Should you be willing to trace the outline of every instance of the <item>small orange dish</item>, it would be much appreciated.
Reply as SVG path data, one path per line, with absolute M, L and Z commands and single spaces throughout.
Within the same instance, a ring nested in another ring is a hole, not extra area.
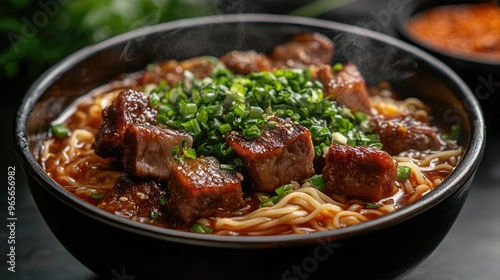
M 480 3 L 476 4 L 468 4 L 446 5 L 434 7 L 421 12 L 410 18 L 406 23 L 406 27 L 408 32 L 417 39 L 433 47 L 457 54 L 480 58 L 500 60 L 500 7 L 491 3 Z

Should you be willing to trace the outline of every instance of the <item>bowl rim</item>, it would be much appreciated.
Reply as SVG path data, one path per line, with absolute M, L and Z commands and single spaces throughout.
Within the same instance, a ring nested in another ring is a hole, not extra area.
M 463 2 L 456 1 L 458 2 L 454 4 L 441 4 L 438 2 L 426 0 L 413 0 L 402 7 L 404 10 L 396 14 L 393 26 L 398 34 L 406 38 L 417 46 L 429 52 L 431 52 L 448 59 L 452 59 L 458 62 L 463 63 L 475 64 L 481 66 L 494 67 L 498 67 L 500 72 L 500 58 L 494 59 L 484 56 L 475 57 L 454 52 L 448 52 L 425 41 L 415 36 L 408 31 L 406 24 L 408 20 L 422 12 L 431 8 L 446 6 L 463 5 L 470 5 L 475 3 Z M 430 7 L 420 11 L 414 12 L 421 6 L 427 3 L 430 3 Z M 479 2 L 475 4 L 481 4 Z
M 27 176 L 31 175 L 40 186 L 69 206 L 90 218 L 123 230 L 161 240 L 197 245 L 224 247 L 253 248 L 260 246 L 288 245 L 312 242 L 340 240 L 403 222 L 433 207 L 457 191 L 472 179 L 481 159 L 485 145 L 485 125 L 479 104 L 468 87 L 454 71 L 436 58 L 420 49 L 388 35 L 351 25 L 319 19 L 285 15 L 250 13 L 244 14 L 219 15 L 177 20 L 138 29 L 113 37 L 96 44 L 85 47 L 67 57 L 44 72 L 27 91 L 19 108 L 14 123 L 14 137 L 16 153 Z M 461 162 L 453 173 L 438 187 L 417 201 L 398 210 L 373 220 L 343 228 L 321 232 L 272 236 L 224 236 L 187 232 L 145 224 L 112 214 L 83 201 L 52 180 L 43 170 L 29 149 L 27 137 L 27 121 L 31 110 L 39 99 L 55 79 L 74 65 L 95 53 L 118 44 L 143 36 L 159 32 L 166 32 L 183 28 L 215 24 L 242 23 L 240 22 L 281 24 L 326 29 L 363 36 L 396 47 L 426 61 L 456 84 L 457 90 L 462 93 L 471 115 L 471 134 L 469 146 Z

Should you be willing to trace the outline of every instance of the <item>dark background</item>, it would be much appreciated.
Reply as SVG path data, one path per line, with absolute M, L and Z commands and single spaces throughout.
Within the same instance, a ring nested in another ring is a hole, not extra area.
M 0 122 L 2 134 L 0 141 L 2 153 L 0 158 L 6 179 L 7 169 L 12 166 L 16 168 L 16 273 L 8 272 L 6 262 L 8 229 L 1 224 L 7 224 L 7 185 L 5 180 L 0 196 L 0 225 L 0 279 L 50 279 L 97 280 L 93 273 L 81 264 L 63 248 L 50 231 L 39 213 L 27 188 L 22 170 L 13 151 L 12 129 L 15 113 L 31 83 L 45 70 L 71 53 L 85 46 L 126 31 L 157 23 L 183 18 L 222 13 L 257 12 L 294 14 L 342 22 L 365 27 L 397 37 L 393 27 L 394 16 L 385 12 L 390 1 L 371 0 L 289 1 L 284 5 L 279 1 L 252 0 L 190 1 L 175 0 L 171 1 L 55 1 L 3 1 L 0 8 L 0 72 L 2 97 Z M 500 149 L 497 144 L 500 139 L 497 110 L 500 91 L 500 87 L 490 90 L 491 95 L 479 100 L 485 111 L 488 132 L 487 149 L 476 175 L 471 192 L 454 226 L 435 252 L 417 269 L 407 276 L 406 280 L 426 279 L 457 280 L 463 279 L 494 280 L 500 279 Z M 472 74 L 463 77 L 473 91 L 480 85 L 479 76 Z M 24 40 L 11 34 L 26 35 Z M 34 28 L 28 29 L 30 22 Z

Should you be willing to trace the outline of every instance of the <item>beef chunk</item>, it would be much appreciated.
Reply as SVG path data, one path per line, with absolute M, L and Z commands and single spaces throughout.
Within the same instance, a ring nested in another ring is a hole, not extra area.
M 411 150 L 423 151 L 428 149 L 433 150 L 439 149 L 440 145 L 436 130 L 426 123 L 416 120 L 410 116 L 406 117 L 399 117 L 386 119 L 380 118 L 374 118 L 375 124 L 374 132 L 379 134 L 382 145 L 382 149 L 391 155 L 396 155 L 401 152 Z
M 159 63 L 154 68 L 149 71 L 144 72 L 144 74 L 137 79 L 139 85 L 151 84 L 152 83 L 157 84 L 164 80 L 168 82 L 171 85 L 181 81 L 185 78 L 184 71 L 188 71 L 193 74 L 194 77 L 199 79 L 207 77 L 211 74 L 213 69 L 217 61 L 206 56 L 201 56 L 199 57 L 195 57 L 181 61 L 173 60 L 166 60 Z
M 131 124 L 156 124 L 157 112 L 150 107 L 148 94 L 132 90 L 124 90 L 118 94 L 117 98 L 108 106 L 102 112 L 102 122 L 96 134 L 92 148 L 94 149 L 96 154 L 104 158 L 113 157 L 122 158 L 123 152 L 122 140 L 127 127 Z
M 289 120 L 285 120 L 278 118 L 269 119 L 278 123 L 276 127 L 265 126 L 261 131 L 261 136 L 254 139 L 247 139 L 239 132 L 233 132 L 226 136 L 226 141 L 244 161 L 245 170 L 250 178 L 252 185 L 255 190 L 266 192 L 271 192 L 282 185 L 288 183 L 293 180 L 298 181 L 308 178 L 314 174 L 313 162 L 315 154 L 310 132 L 308 129 Z
M 332 62 L 334 50 L 334 43 L 327 37 L 318 33 L 309 33 L 307 34 L 299 34 L 295 36 L 289 41 L 283 44 L 276 46 L 271 52 L 270 57 L 276 68 L 305 68 L 313 65 L 318 66 L 324 64 L 331 64 Z
M 173 163 L 172 173 L 168 181 L 169 189 L 171 193 L 170 197 L 167 203 L 167 208 L 175 216 L 186 222 L 189 222 L 197 218 L 214 216 L 229 216 L 231 212 L 237 211 L 244 206 L 241 183 L 235 173 L 224 171 L 220 169 L 220 165 L 217 159 L 213 157 L 200 157 L 195 159 L 183 158 L 178 161 Z
M 339 103 L 354 111 L 358 111 L 371 114 L 371 106 L 368 91 L 364 79 L 354 64 L 345 64 L 339 71 L 333 71 L 331 66 L 325 65 L 320 66 L 317 73 L 317 79 L 323 83 L 323 90 L 326 97 L 330 96 Z
M 323 171 L 323 177 L 326 185 L 324 191 L 327 195 L 336 194 L 343 195 L 361 199 L 372 202 L 376 202 L 395 193 L 397 190 L 395 183 L 397 175 L 397 163 L 389 154 L 374 147 L 353 146 L 333 144 L 329 149 L 326 156 L 326 165 Z
M 186 147 L 191 148 L 193 140 L 191 136 L 185 132 L 177 131 L 162 127 L 147 125 L 129 125 L 126 130 L 123 137 L 123 164 L 126 172 L 135 176 L 142 177 L 153 177 L 167 180 L 171 172 L 172 149 L 176 146 L 181 146 L 183 141 L 186 141 Z
M 149 218 L 164 215 L 165 207 L 162 203 L 162 199 L 167 198 L 166 181 L 136 178 L 124 173 L 117 180 L 111 190 L 101 201 L 98 205 L 98 207 L 114 214 L 136 220 Z
M 255 72 L 270 71 L 272 70 L 272 66 L 271 62 L 267 56 L 258 53 L 254 51 L 231 51 L 220 58 L 221 62 L 225 64 L 225 66 L 235 73 L 245 75 Z

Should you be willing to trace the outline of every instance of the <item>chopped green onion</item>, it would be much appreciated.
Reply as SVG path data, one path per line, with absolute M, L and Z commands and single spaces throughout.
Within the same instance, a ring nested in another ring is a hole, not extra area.
M 242 167 L 243 165 L 243 160 L 240 158 L 235 158 L 234 161 L 235 165 L 239 167 Z
M 348 140 L 342 133 L 338 132 L 333 132 L 332 135 L 332 142 L 340 144 L 345 145 L 347 144 Z
M 259 206 L 260 207 L 267 207 L 275 205 L 281 198 L 282 197 L 277 196 L 273 196 L 262 202 Z
M 219 132 L 223 135 L 227 133 L 232 131 L 231 125 L 227 123 L 225 123 L 218 127 Z
M 165 205 L 167 203 L 168 199 L 167 197 L 161 197 L 160 200 L 160 205 Z
M 249 116 L 247 117 L 252 118 L 260 118 L 264 112 L 260 107 L 255 106 L 251 106 L 250 109 Z
M 373 143 L 368 146 L 373 147 L 380 149 L 382 149 L 383 146 L 382 143 Z
M 248 139 L 251 139 L 259 137 L 261 134 L 260 129 L 258 127 L 254 126 L 251 127 L 243 130 L 243 136 Z
M 158 114 L 160 114 L 164 115 L 169 118 L 174 116 L 176 114 L 173 108 L 169 105 L 165 104 L 161 104 L 158 109 Z
M 196 153 L 197 152 L 193 149 L 186 149 L 182 152 L 184 152 L 183 156 L 187 158 L 194 159 L 196 159 L 197 158 Z
M 260 202 L 264 202 L 268 200 L 270 197 L 267 195 L 259 195 L 258 198 Z
M 180 156 L 180 147 L 178 146 L 174 146 L 172 149 L 172 155 L 175 157 Z
M 272 121 L 268 121 L 266 125 L 271 128 L 274 128 L 278 126 L 278 122 L 274 121 L 270 120 Z
M 338 63 L 334 64 L 332 68 L 334 72 L 335 71 L 336 72 L 342 70 L 343 66 L 343 64 L 341 63 Z
M 197 120 L 198 119 L 192 119 L 187 122 L 181 124 L 187 132 L 192 132 L 192 134 L 197 135 L 201 132 L 201 129 L 199 124 Z
M 397 181 L 404 182 L 402 181 L 406 181 L 409 177 L 411 172 L 411 168 L 407 166 L 398 166 L 397 173 Z
M 258 207 L 267 207 L 271 206 L 275 204 L 282 198 L 288 194 L 292 193 L 294 190 L 294 185 L 292 184 L 286 184 L 279 187 L 275 190 L 276 196 L 275 196 L 264 198 L 259 197 L 260 201 L 261 199 L 261 203 Z
M 155 219 L 159 217 L 159 213 L 156 211 L 151 211 L 150 216 L 152 219 Z
M 193 232 L 205 234 L 209 234 L 214 230 L 208 226 L 198 223 L 194 223 L 190 230 Z
M 202 106 L 198 112 L 196 119 L 199 123 L 206 124 L 209 118 L 209 114 L 204 106 L 203 108 Z
M 168 121 L 168 119 L 166 115 L 158 113 L 157 116 L 157 121 L 158 123 L 166 125 Z
M 371 128 L 367 115 L 351 111 L 334 100 L 327 98 L 323 98 L 322 85 L 318 80 L 311 81 L 312 73 L 310 69 L 278 69 L 272 72 L 251 73 L 245 76 L 234 73 L 219 62 L 210 75 L 202 79 L 196 79 L 192 73 L 186 73 L 186 78 L 172 87 L 164 80 L 155 88 L 150 89 L 150 102 L 158 111 L 157 122 L 171 128 L 184 130 L 193 137 L 193 145 L 199 155 L 216 157 L 221 164 L 232 164 L 237 155 L 224 141 L 224 136 L 231 131 L 239 132 L 247 139 L 254 139 L 260 136 L 262 127 L 273 128 L 278 127 L 278 122 L 265 120 L 267 116 L 286 118 L 303 126 L 311 131 L 315 154 L 320 157 L 332 143 L 345 143 L 351 145 L 376 145 L 380 143 L 378 135 L 371 132 Z M 335 64 L 333 68 L 339 70 L 342 64 Z M 188 151 L 188 155 L 195 154 Z
M 319 174 L 315 175 L 308 180 L 309 183 L 316 188 L 321 191 L 325 188 L 326 185 L 324 179 L 323 180 L 323 175 Z
M 190 148 L 187 147 L 187 144 L 186 140 L 183 140 L 182 143 L 182 148 L 183 156 L 192 159 L 197 159 L 196 152 L 194 149 Z
M 187 147 L 187 143 L 186 140 L 183 140 L 181 144 L 181 146 L 174 146 L 172 149 L 172 154 L 174 158 L 176 161 L 180 161 L 183 157 L 184 158 L 196 159 L 197 157 L 195 149 Z
M 377 203 L 368 203 L 368 201 L 366 204 L 366 208 L 371 209 L 376 209 L 381 207 L 381 205 Z
M 51 127 L 52 132 L 55 136 L 59 138 L 63 138 L 69 135 L 70 131 L 68 127 L 64 124 L 59 124 Z
M 217 157 L 222 158 L 226 158 L 232 155 L 234 151 L 234 149 L 226 143 L 219 143 L 214 146 L 214 153 L 216 156 Z
M 100 200 L 104 198 L 106 194 L 104 193 L 102 193 L 92 192 L 88 194 L 89 197 L 94 198 Z
M 197 107 L 198 106 L 194 103 L 183 103 L 185 104 L 180 104 L 179 111 L 180 115 L 185 116 L 189 115 L 196 114 L 198 110 Z
M 461 128 L 459 125 L 455 124 L 456 125 L 451 126 L 449 132 L 444 134 L 443 137 L 446 140 L 457 140 L 460 138 L 461 132 Z
M 197 153 L 201 155 L 207 156 L 212 155 L 214 148 L 213 146 L 206 144 L 208 143 L 204 143 L 200 145 L 199 145 L 197 149 Z
M 241 117 L 245 117 L 248 113 L 245 107 L 243 106 L 245 105 L 238 105 L 240 106 L 236 106 L 234 110 L 235 115 Z
M 149 96 L 149 100 L 151 107 L 154 107 L 160 103 L 160 98 L 156 92 L 152 92 Z
M 285 196 L 285 195 L 290 193 L 293 192 L 294 189 L 294 185 L 290 184 L 286 184 L 281 186 L 275 190 L 276 194 L 281 197 Z
M 228 171 L 235 171 L 237 170 L 237 166 L 232 164 L 220 164 L 220 166 L 221 170 Z

